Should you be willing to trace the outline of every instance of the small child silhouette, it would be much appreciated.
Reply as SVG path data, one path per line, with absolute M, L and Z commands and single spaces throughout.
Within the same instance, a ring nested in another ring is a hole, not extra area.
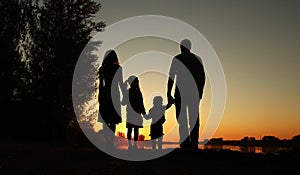
M 163 132 L 163 125 L 165 122 L 166 121 L 165 116 L 165 111 L 172 106 L 173 103 L 168 103 L 167 105 L 163 105 L 163 98 L 160 96 L 155 96 L 153 99 L 153 106 L 149 111 L 148 115 L 144 115 L 144 118 L 148 120 L 151 119 L 152 119 L 151 123 L 150 132 L 152 148 L 152 150 L 156 150 L 156 145 L 158 146 L 158 150 L 162 150 L 162 142 L 164 133 Z

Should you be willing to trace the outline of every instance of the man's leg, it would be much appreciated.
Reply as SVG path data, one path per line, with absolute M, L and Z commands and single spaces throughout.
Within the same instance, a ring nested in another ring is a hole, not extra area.
M 197 116 L 197 120 L 196 120 L 194 128 L 192 128 L 190 136 L 191 140 L 191 146 L 194 148 L 198 148 L 199 131 L 200 124 L 199 117 L 200 116 Z
M 194 148 L 198 149 L 198 145 L 199 133 L 200 128 L 199 111 L 199 100 L 195 101 L 191 104 L 189 106 L 189 120 L 190 132 L 191 146 Z
M 162 151 L 162 146 L 163 136 L 162 136 L 158 138 L 158 150 L 161 151 Z
M 186 105 L 182 106 L 181 104 L 181 100 L 179 98 L 179 100 L 175 98 L 175 105 L 176 115 L 177 121 L 179 125 L 179 129 L 180 145 L 181 148 L 186 147 L 189 143 L 189 134 L 188 129 L 187 114 Z

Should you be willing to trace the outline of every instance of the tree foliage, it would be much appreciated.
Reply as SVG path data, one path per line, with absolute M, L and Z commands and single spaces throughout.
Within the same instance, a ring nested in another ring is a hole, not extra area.
M 93 32 L 102 31 L 105 26 L 105 22 L 93 20 L 95 16 L 101 8 L 101 4 L 90 0 L 61 0 L 57 1 L 49 0 L 20 0 L 5 0 L 0 2 L 0 19 L 1 17 L 0 27 L 1 31 L 0 35 L 1 53 L 1 101 L 2 107 L 14 101 L 21 101 L 28 103 L 35 101 L 42 101 L 46 104 L 49 111 L 55 111 L 52 116 L 44 117 L 50 120 L 62 122 L 65 127 L 68 121 L 74 116 L 74 112 L 72 104 L 72 82 L 73 72 L 78 58 L 81 52 L 90 39 Z M 17 116 L 13 116 L 8 122 L 15 120 Z M 37 110 L 33 105 L 32 110 Z
M 14 89 L 17 84 L 17 78 L 16 73 L 20 65 L 20 55 L 17 51 L 18 46 L 21 34 L 20 33 L 22 29 L 21 12 L 21 8 L 17 0 L 4 0 L 0 2 L 0 51 L 1 55 L 0 64 L 0 82 L 1 86 L 0 87 L 0 105 L 2 106 L 7 103 L 11 99 L 11 95 L 13 94 Z

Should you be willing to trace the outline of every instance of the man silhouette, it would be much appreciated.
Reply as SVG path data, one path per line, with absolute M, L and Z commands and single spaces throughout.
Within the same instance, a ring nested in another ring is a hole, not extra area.
M 200 99 L 201 101 L 205 82 L 205 73 L 203 65 L 200 57 L 196 55 L 191 52 L 191 41 L 187 39 L 181 40 L 180 47 L 181 53 L 177 55 L 173 58 L 169 72 L 169 76 L 167 88 L 167 92 L 168 102 L 175 100 L 176 119 L 179 125 L 179 129 L 180 145 L 181 148 L 189 148 L 198 149 L 199 130 L 200 128 L 199 111 Z M 175 85 L 175 91 L 174 98 L 171 96 L 173 85 Z

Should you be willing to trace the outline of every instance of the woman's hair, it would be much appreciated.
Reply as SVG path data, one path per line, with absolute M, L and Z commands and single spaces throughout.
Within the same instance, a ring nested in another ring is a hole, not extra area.
M 119 65 L 119 60 L 116 52 L 114 51 L 116 50 L 111 50 L 113 49 L 109 50 L 105 53 L 104 58 L 102 64 L 102 66 L 112 65 L 115 64 Z

